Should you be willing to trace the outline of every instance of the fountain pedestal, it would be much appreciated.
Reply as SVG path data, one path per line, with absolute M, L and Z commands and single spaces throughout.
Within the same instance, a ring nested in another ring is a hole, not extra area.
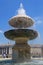
M 30 51 L 31 48 L 29 44 L 28 46 L 28 44 L 23 42 L 22 44 L 18 43 L 15 44 L 12 49 L 13 51 L 12 56 L 12 60 L 16 60 L 16 62 L 21 62 L 28 61 L 29 60 L 31 56 Z

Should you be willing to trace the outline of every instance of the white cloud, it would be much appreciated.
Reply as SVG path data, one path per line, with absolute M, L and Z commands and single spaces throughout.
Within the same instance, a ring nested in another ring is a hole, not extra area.
M 43 22 L 41 20 L 37 20 L 37 24 L 41 24 Z
M 38 31 L 38 38 L 40 38 L 40 33 Z
M 34 29 L 38 26 L 39 26 L 43 23 L 43 19 L 40 17 L 39 17 L 32 18 L 35 20 L 34 24 L 32 28 L 34 28 Z
M 43 21 L 41 17 L 37 17 L 33 18 L 35 19 L 35 24 L 38 25 L 42 24 L 42 20 Z
M 0 33 L 3 33 L 2 29 L 1 31 L 0 29 Z

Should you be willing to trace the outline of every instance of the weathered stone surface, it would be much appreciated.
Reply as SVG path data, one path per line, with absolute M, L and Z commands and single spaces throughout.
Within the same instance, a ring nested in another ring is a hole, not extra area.
M 31 58 L 30 49 L 31 49 L 30 45 L 29 45 L 26 43 L 18 44 L 16 43 L 12 49 L 13 49 L 12 58 L 14 60 L 16 60 L 16 62 L 23 62 L 27 61 Z

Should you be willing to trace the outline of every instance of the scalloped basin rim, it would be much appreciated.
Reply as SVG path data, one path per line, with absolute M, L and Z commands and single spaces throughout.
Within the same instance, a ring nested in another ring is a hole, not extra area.
M 17 28 L 24 27 L 24 28 L 32 26 L 34 24 L 34 20 L 33 19 L 29 17 L 21 16 L 22 17 L 16 16 L 18 17 L 14 17 L 9 20 L 9 24 L 12 26 Z
M 38 33 L 36 31 L 28 29 L 17 29 L 15 30 L 10 30 L 5 32 L 4 34 L 6 37 L 7 38 L 13 40 L 19 38 L 26 38 L 30 40 L 35 39 L 38 35 Z

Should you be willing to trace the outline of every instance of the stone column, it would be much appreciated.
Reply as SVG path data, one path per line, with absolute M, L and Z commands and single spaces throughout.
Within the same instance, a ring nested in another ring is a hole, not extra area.
M 6 55 L 7 53 L 7 47 L 6 49 Z
M 12 47 L 9 47 L 9 54 L 12 54 Z
M 2 59 L 3 57 L 3 48 L 1 49 L 2 53 Z

